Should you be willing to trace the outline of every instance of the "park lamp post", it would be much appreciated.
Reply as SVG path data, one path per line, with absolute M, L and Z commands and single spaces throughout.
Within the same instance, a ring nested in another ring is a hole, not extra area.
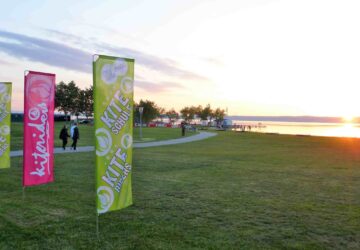
M 145 108 L 142 107 L 137 108 L 139 109 L 140 119 L 140 131 L 139 129 L 140 136 L 140 140 L 142 140 L 142 119 L 143 109 Z

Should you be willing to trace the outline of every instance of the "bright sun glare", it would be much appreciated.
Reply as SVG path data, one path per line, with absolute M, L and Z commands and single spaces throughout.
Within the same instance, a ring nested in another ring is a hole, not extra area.
M 351 116 L 344 116 L 343 119 L 345 122 L 350 123 L 353 121 L 353 117 Z

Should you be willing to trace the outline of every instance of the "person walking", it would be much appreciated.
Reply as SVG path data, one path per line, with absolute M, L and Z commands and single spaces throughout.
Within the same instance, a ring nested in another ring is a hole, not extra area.
M 60 132 L 59 139 L 63 140 L 62 141 L 62 146 L 65 151 L 66 147 L 68 141 L 68 137 L 70 137 L 68 133 L 68 131 L 66 125 L 64 125 Z
M 184 121 L 182 122 L 181 123 L 182 136 L 185 136 L 186 123 Z
M 73 142 L 71 146 L 76 152 L 77 139 L 78 140 L 80 136 L 79 135 L 79 130 L 77 126 L 77 122 L 76 124 L 75 122 L 72 128 L 72 136 L 71 134 Z
M 70 128 L 70 137 L 72 138 L 73 137 L 74 123 L 71 123 Z

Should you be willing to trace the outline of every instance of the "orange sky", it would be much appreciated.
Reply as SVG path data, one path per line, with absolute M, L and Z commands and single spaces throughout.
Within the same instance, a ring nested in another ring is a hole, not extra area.
M 360 73 L 360 34 L 357 30 L 360 22 L 360 2 L 354 0 L 344 1 L 322 0 L 287 1 L 283 0 L 205 1 L 120 1 L 92 1 L 85 3 L 66 0 L 56 3 L 33 1 L 26 3 L 7 2 L 3 7 L 8 10 L 0 16 L 0 81 L 13 81 L 13 111 L 21 111 L 23 103 L 23 73 L 25 69 L 56 73 L 58 81 L 74 81 L 84 88 L 92 83 L 91 66 L 91 55 L 97 53 L 136 58 L 135 99 L 149 99 L 166 108 L 180 109 L 186 105 L 205 105 L 209 103 L 215 107 L 228 108 L 230 115 L 306 115 L 351 117 L 360 115 L 360 97 Z

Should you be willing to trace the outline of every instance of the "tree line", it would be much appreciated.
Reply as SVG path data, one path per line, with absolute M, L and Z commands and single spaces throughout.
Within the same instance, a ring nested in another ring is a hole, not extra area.
M 190 123 L 197 119 L 210 122 L 215 121 L 217 124 L 223 121 L 226 114 L 225 110 L 220 108 L 213 109 L 209 103 L 204 108 L 202 105 L 196 106 L 187 106 L 181 109 L 179 113 L 172 108 L 167 110 L 157 105 L 152 101 L 146 100 L 140 100 L 139 103 L 134 104 L 134 116 L 136 121 L 140 118 L 139 107 L 143 107 L 143 111 L 142 120 L 146 123 L 150 122 L 155 119 L 160 118 L 160 119 L 167 118 L 169 119 L 170 123 L 174 123 L 181 118 Z
M 142 121 L 145 123 L 149 123 L 155 119 L 161 119 L 168 118 L 171 123 L 174 123 L 182 117 L 187 122 L 191 123 L 195 119 L 205 120 L 210 122 L 214 121 L 217 123 L 222 122 L 226 114 L 224 109 L 218 108 L 214 109 L 208 104 L 205 106 L 187 106 L 183 108 L 178 112 L 172 108 L 167 110 L 159 106 L 155 102 L 148 100 L 140 100 L 138 103 L 134 102 L 134 119 L 138 124 L 140 115 L 139 111 L 139 107 L 143 107 Z M 93 95 L 93 87 L 82 89 L 79 88 L 73 80 L 68 83 L 62 81 L 56 85 L 55 104 L 55 108 L 60 111 L 64 112 L 65 116 L 70 115 L 74 115 L 78 117 L 80 114 L 84 114 L 87 118 L 93 116 L 93 106 L 94 102 Z
M 56 85 L 55 100 L 55 109 L 64 112 L 65 116 L 72 115 L 78 116 L 83 113 L 87 118 L 93 115 L 93 86 L 85 89 L 81 89 L 76 85 L 74 81 L 68 82 L 70 83 L 65 83 L 62 81 Z

